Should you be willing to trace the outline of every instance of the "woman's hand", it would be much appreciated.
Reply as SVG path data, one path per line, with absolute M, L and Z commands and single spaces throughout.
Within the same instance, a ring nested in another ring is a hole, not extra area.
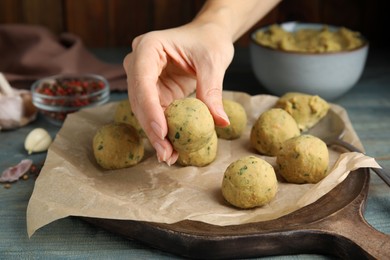
M 150 141 L 156 150 L 159 161 L 164 161 L 171 165 L 177 160 L 178 156 L 171 144 L 167 139 L 167 124 L 164 114 L 164 110 L 174 99 L 183 98 L 196 90 L 196 96 L 207 105 L 214 119 L 215 124 L 219 126 L 225 126 L 229 124 L 228 118 L 223 109 L 222 100 L 222 85 L 225 72 L 233 57 L 234 50 L 233 43 L 258 20 L 271 10 L 280 0 L 247 0 L 243 1 L 231 0 L 208 0 L 192 22 L 183 26 L 167 30 L 151 32 L 137 37 L 133 42 L 133 52 L 126 56 L 124 65 L 128 78 L 128 91 L 132 109 L 139 121 Z
M 164 114 L 164 110 L 173 100 L 185 97 L 196 91 L 196 96 L 207 105 L 217 126 L 225 126 L 229 124 L 228 118 L 223 109 L 222 100 L 222 85 L 225 72 L 233 57 L 234 50 L 231 36 L 221 28 L 214 24 L 198 22 L 185 25 L 181 27 L 160 31 L 154 31 L 135 38 L 132 45 L 133 51 L 125 57 L 124 64 L 128 79 L 128 92 L 132 109 L 139 121 L 151 143 L 157 152 L 158 161 L 165 161 L 169 166 L 177 160 L 178 155 L 167 138 L 167 124 Z

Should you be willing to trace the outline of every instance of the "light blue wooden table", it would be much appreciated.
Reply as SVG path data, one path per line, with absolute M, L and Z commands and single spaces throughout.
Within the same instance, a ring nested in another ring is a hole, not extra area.
M 128 240 L 87 223 L 77 218 L 67 218 L 56 221 L 38 230 L 30 240 L 27 236 L 26 225 L 26 208 L 34 186 L 34 179 L 17 181 L 9 190 L 0 186 L 0 259 L 132 259 L 169 259 L 178 257 L 168 253 L 157 250 L 135 241 Z M 365 148 L 367 154 L 375 158 L 383 166 L 390 170 L 390 51 L 371 50 L 363 76 L 356 86 L 344 96 L 331 102 L 341 105 L 346 108 L 353 125 Z M 44 162 L 45 153 L 28 156 L 23 147 L 24 138 L 31 129 L 38 127 L 44 127 L 54 136 L 59 129 L 40 118 L 36 122 L 20 129 L 6 132 L 0 132 L 0 171 L 15 164 L 25 158 L 30 158 L 36 163 Z M 390 235 L 390 189 L 376 175 L 372 174 L 365 216 L 366 220 L 376 229 Z M 236 56 L 226 76 L 224 89 L 244 91 L 253 94 L 267 93 L 259 85 L 251 72 L 247 49 L 236 51 Z M 93 50 L 97 56 L 109 62 L 120 63 L 127 50 Z M 329 256 L 307 255 L 297 256 L 278 256 L 269 258 L 294 259 L 328 259 Z M 112 93 L 112 100 L 123 99 L 125 94 L 121 93 Z

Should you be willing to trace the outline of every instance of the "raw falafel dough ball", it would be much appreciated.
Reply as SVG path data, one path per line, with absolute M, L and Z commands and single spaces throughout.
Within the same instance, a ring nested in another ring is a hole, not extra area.
M 233 101 L 234 100 L 223 99 L 223 106 L 231 124 L 225 127 L 220 127 L 216 126 L 215 130 L 216 129 L 218 137 L 227 140 L 231 140 L 239 138 L 244 131 L 246 127 L 247 121 L 247 115 L 245 110 L 242 105 L 237 102 Z
M 205 166 L 209 164 L 215 160 L 217 154 L 218 142 L 218 138 L 216 133 L 215 131 L 212 137 L 206 145 L 200 149 L 196 151 L 192 152 L 181 151 L 179 152 L 178 163 L 183 166 L 196 166 L 200 167 Z
M 135 115 L 132 111 L 130 103 L 127 99 L 119 102 L 117 105 L 114 116 L 114 122 L 126 123 L 132 126 L 137 130 L 141 137 L 146 137 L 146 135 L 144 131 L 140 125 Z
M 273 168 L 269 163 L 264 160 L 254 156 L 248 156 L 231 163 L 225 171 L 222 183 L 222 193 L 224 198 L 231 204 L 237 207 L 245 209 L 262 206 L 270 202 L 276 195 L 278 188 L 277 178 Z
M 193 152 L 199 150 L 210 140 L 215 130 L 214 127 L 214 121 L 206 105 L 198 99 L 194 98 L 184 98 L 173 101 L 165 111 L 168 127 L 168 137 L 174 148 L 178 151 Z
M 311 135 L 302 135 L 286 141 L 277 156 L 277 166 L 278 172 L 287 182 L 299 184 L 306 183 L 316 183 L 322 180 L 328 174 L 329 154 L 328 149 L 325 143 L 320 139 Z
M 275 106 L 275 107 L 284 109 L 295 119 L 301 131 L 306 131 L 317 123 L 326 115 L 328 111 L 330 106 L 325 100 L 320 97 L 316 95 L 310 95 L 301 93 L 291 92 L 280 97 Z
M 94 155 L 98 164 L 105 169 L 119 169 L 132 166 L 140 162 L 144 155 L 144 146 L 142 140 L 134 127 L 124 123 L 111 123 L 101 127 L 96 133 L 93 139 L 93 149 Z
M 283 142 L 293 137 L 300 135 L 300 131 L 296 122 L 292 116 L 284 110 L 279 108 L 273 108 L 262 113 L 254 124 L 251 130 L 250 136 L 250 140 L 251 144 L 256 150 L 262 154 L 270 156 L 274 156 L 278 153 L 282 146 Z

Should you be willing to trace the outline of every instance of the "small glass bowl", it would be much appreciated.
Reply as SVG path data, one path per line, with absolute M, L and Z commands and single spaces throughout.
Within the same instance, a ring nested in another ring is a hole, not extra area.
M 108 102 L 110 94 L 109 84 L 105 78 L 101 76 L 93 74 L 72 74 L 68 75 L 57 75 L 40 79 L 33 83 L 31 90 L 33 103 L 38 109 L 41 115 L 42 115 L 50 122 L 56 125 L 62 125 L 68 114 L 75 112 L 83 108 L 96 106 Z

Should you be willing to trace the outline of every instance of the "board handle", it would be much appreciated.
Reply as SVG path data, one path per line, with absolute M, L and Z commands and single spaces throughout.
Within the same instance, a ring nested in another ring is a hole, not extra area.
M 351 209 L 354 207 L 348 207 L 341 210 L 338 214 L 331 216 L 324 222 L 321 224 L 325 225 L 327 230 L 331 232 L 333 236 L 339 238 L 338 240 L 345 244 L 347 243 L 351 243 L 360 248 L 366 255 L 368 259 L 390 259 L 390 235 L 382 233 L 371 226 L 364 218 L 361 210 L 357 211 Z

